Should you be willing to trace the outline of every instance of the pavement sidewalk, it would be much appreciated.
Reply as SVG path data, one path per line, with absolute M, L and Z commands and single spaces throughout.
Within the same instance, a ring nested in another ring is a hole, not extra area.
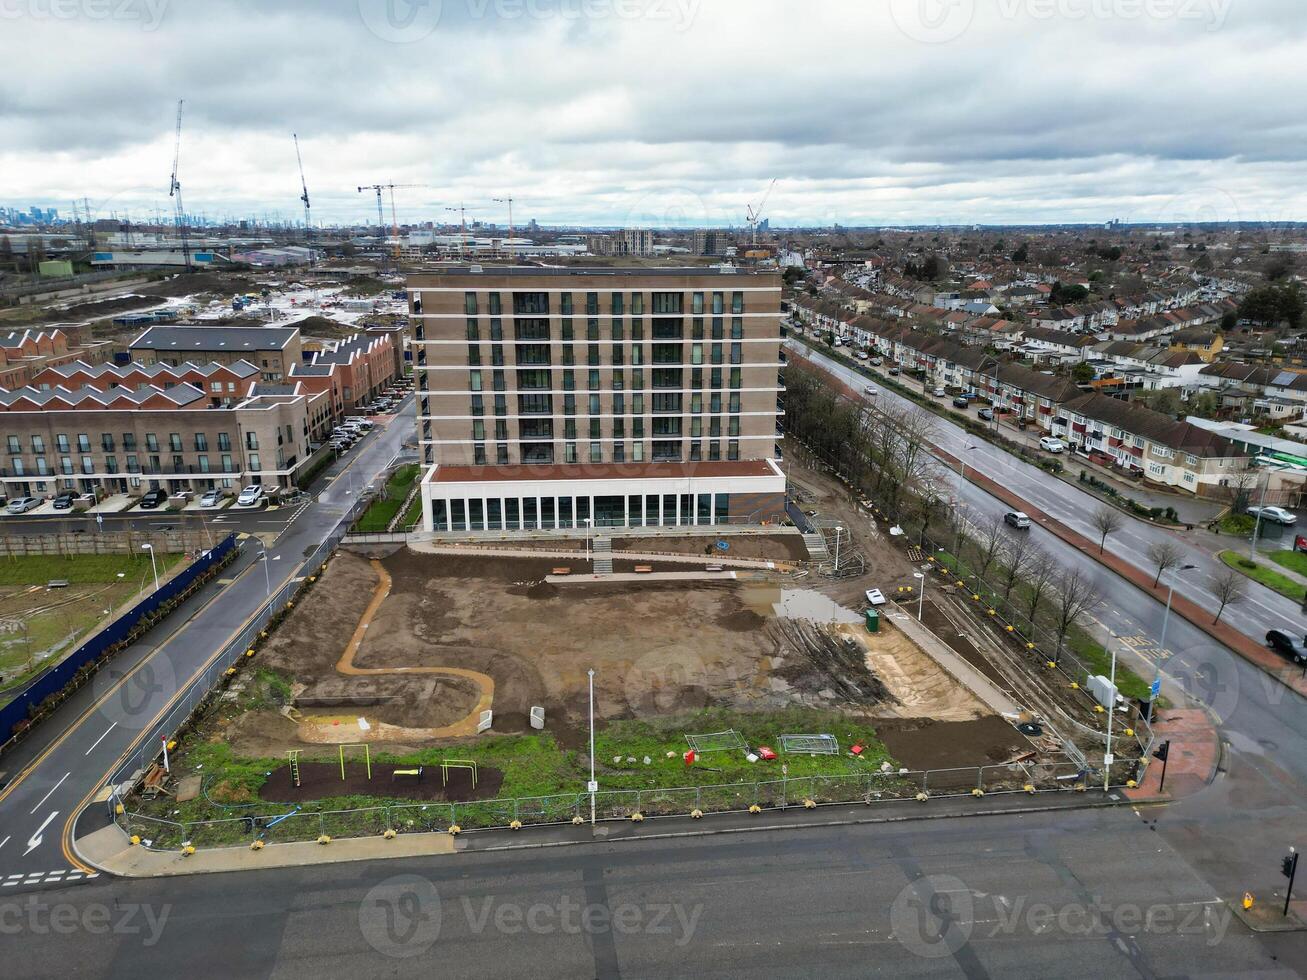
M 1118 788 L 1106 793 L 1093 789 L 1082 792 L 1064 790 L 1038 794 L 1011 793 L 981 797 L 935 797 L 925 803 L 901 800 L 859 804 L 831 804 L 808 810 L 799 805 L 752 814 L 736 812 L 706 815 L 701 821 L 687 816 L 653 817 L 639 824 L 624 820 L 601 821 L 595 825 L 551 825 L 513 830 L 476 831 L 455 837 L 444 833 L 403 833 L 388 841 L 380 836 L 334 840 L 324 845 L 312 842 L 274 843 L 254 852 L 248 845 L 201 849 L 187 857 L 179 851 L 161 851 L 130 844 L 121 830 L 112 824 L 76 839 L 73 848 L 79 860 L 101 872 L 121 877 L 140 878 L 298 867 L 336 863 L 525 849 L 837 826 L 1079 810 L 1130 803 Z
M 1219 734 L 1205 709 L 1167 709 L 1159 712 L 1153 723 L 1154 749 L 1170 741 L 1168 758 L 1165 764 L 1155 758 L 1149 758 L 1138 788 L 1123 790 L 1125 796 L 1132 800 L 1172 800 L 1194 794 L 1212 782 L 1217 772 L 1221 753 Z

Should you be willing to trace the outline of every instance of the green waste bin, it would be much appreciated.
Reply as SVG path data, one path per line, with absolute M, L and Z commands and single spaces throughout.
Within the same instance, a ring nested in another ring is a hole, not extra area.
M 878 610 L 874 608 L 869 608 L 866 612 L 866 628 L 869 633 L 877 633 L 879 630 L 880 616 Z

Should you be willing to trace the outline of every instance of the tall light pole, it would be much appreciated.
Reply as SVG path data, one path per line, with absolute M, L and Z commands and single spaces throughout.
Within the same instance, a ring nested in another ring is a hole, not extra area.
M 266 548 L 260 541 L 260 547 L 261 555 L 259 560 L 263 565 L 265 573 L 265 582 L 266 596 L 270 597 L 271 593 L 269 564 L 271 560 L 280 560 L 280 555 L 270 558 L 266 552 Z
M 160 587 L 157 570 L 157 566 L 153 544 L 146 543 L 141 545 L 141 549 L 149 552 L 150 556 L 155 588 L 155 592 L 158 592 Z
M 924 573 L 913 573 L 914 578 L 919 580 L 918 593 L 918 621 L 922 621 L 925 582 Z
M 598 785 L 595 775 L 594 718 L 594 669 L 588 669 L 589 689 L 589 737 L 590 759 L 590 778 L 587 788 L 590 798 L 591 823 L 593 828 L 596 822 L 596 802 L 595 795 L 598 789 Z
M 835 571 L 838 575 L 840 562 L 839 561 L 841 538 L 843 530 L 844 530 L 842 526 L 838 526 L 834 529 L 836 530 L 835 569 Z
M 1250 547 L 1250 558 L 1255 560 L 1257 553 L 1256 549 L 1263 513 L 1265 509 L 1267 492 L 1269 488 L 1270 475 L 1275 472 L 1280 472 L 1284 468 L 1268 468 L 1266 472 L 1266 478 L 1263 486 Z
M 960 482 L 965 484 L 966 464 L 966 459 L 964 455 L 960 455 L 959 458 L 961 468 L 960 473 Z M 963 451 L 964 453 L 978 448 L 976 445 L 964 444 Z
M 1169 622 L 1175 585 L 1175 577 L 1181 571 L 1194 570 L 1197 566 L 1193 564 L 1186 564 L 1170 571 L 1170 583 L 1160 638 L 1160 647 L 1165 648 L 1167 630 Z M 1157 670 L 1160 675 L 1160 662 Z
M 1116 645 L 1112 642 L 1112 650 L 1108 714 L 1107 720 L 1106 741 L 1104 760 L 1104 792 L 1109 791 L 1110 779 L 1110 767 L 1114 760 L 1111 749 L 1112 741 L 1112 728 L 1116 696 L 1115 679 L 1117 654 Z M 1115 634 L 1110 634 L 1109 644 L 1116 639 Z
M 582 520 L 585 527 L 585 560 L 591 564 L 591 572 L 593 575 L 593 563 L 591 551 L 591 532 L 592 518 L 583 518 Z

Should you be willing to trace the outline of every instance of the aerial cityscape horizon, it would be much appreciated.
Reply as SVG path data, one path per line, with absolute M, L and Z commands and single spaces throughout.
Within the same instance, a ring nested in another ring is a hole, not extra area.
M 1307 977 L 1307 357 L 1307 18 L 1296 0 L 0 0 L 0 643 L 0 963 L 12 978 L 722 977 Z

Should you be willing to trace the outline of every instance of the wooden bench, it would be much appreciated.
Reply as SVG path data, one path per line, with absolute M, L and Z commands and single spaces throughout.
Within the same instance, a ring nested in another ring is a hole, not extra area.
M 649 565 L 634 565 L 634 572 L 639 574 L 652 573 L 653 571 L 653 566 Z
M 556 567 L 552 569 L 551 574 L 557 576 L 563 576 L 570 575 L 571 571 L 570 567 L 565 566 L 563 567 Z

